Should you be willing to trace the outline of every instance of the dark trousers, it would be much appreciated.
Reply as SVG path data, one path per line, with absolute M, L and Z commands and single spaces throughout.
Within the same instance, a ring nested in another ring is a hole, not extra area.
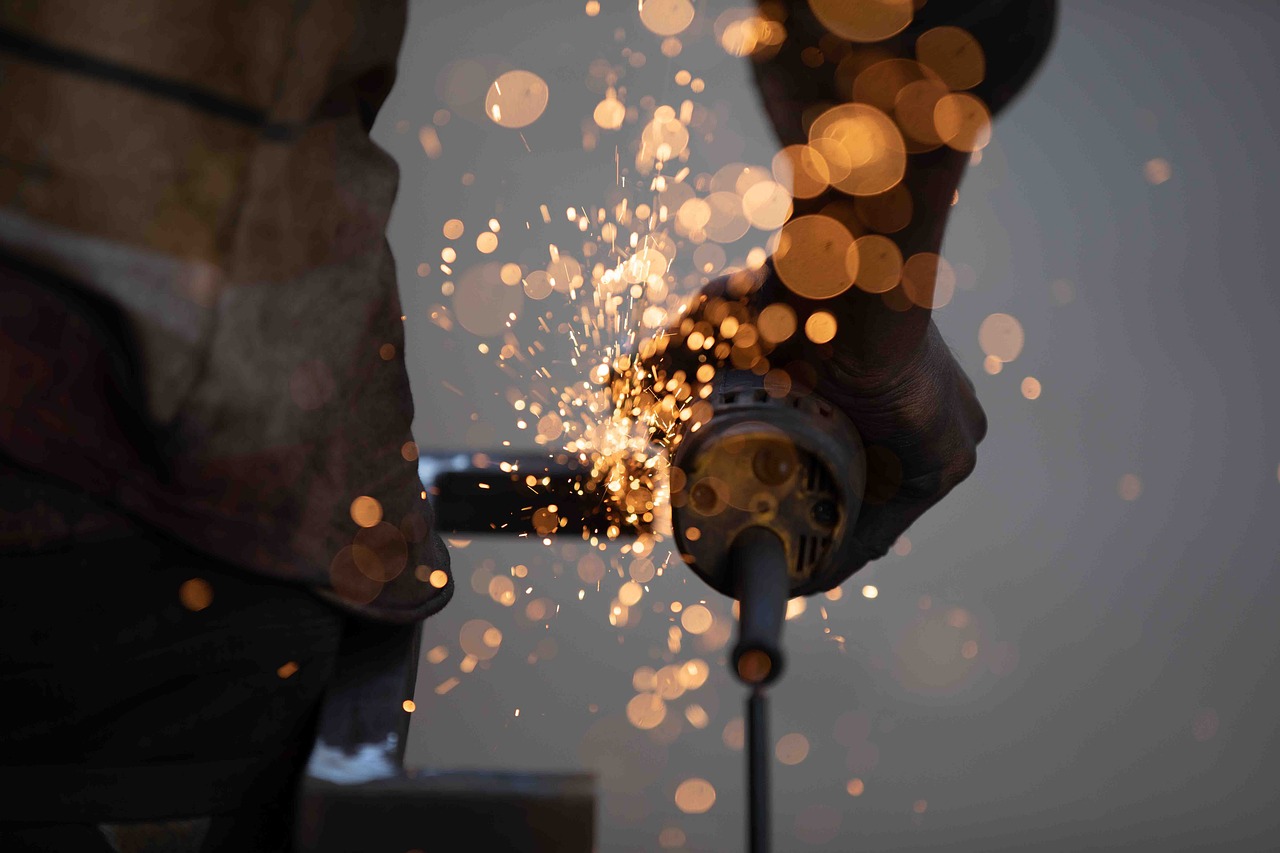
M 300 774 L 314 738 L 317 711 L 342 637 L 344 616 L 302 588 L 243 573 L 155 535 L 139 534 L 24 555 L 0 554 L 0 850 L 118 851 L 179 850 L 279 851 L 287 849 Z

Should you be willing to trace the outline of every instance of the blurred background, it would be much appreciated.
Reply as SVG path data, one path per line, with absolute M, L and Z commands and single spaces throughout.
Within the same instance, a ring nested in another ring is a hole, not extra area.
M 1280 362 L 1280 297 L 1275 293 L 1277 91 L 1280 10 L 1259 2 L 1063 0 L 1056 40 L 1038 78 L 996 123 L 994 139 L 964 179 L 943 253 L 956 269 L 957 293 L 934 317 L 977 387 L 991 423 L 974 476 L 911 529 L 887 557 L 793 612 L 785 630 L 790 669 L 771 694 L 776 850 L 1273 849 L 1280 843 L 1277 657 L 1280 653 L 1280 412 L 1274 371 Z M 688 163 L 696 174 L 739 162 L 767 167 L 777 149 L 750 80 L 749 61 L 725 50 L 715 26 L 731 4 L 704 0 L 677 49 L 641 24 L 634 0 L 413 3 L 396 88 L 379 117 L 374 137 L 401 165 L 401 188 L 389 235 L 398 265 L 416 410 L 415 436 L 422 451 L 542 450 L 517 406 L 526 377 L 494 366 L 500 340 L 458 324 L 461 298 L 489 300 L 530 328 L 559 295 L 537 303 L 516 288 L 473 296 L 464 271 L 483 261 L 545 267 L 549 243 L 572 246 L 565 210 L 604 205 L 643 121 L 609 133 L 591 122 L 613 72 L 630 108 L 695 101 L 702 119 Z M 557 542 L 485 536 L 451 543 L 458 591 L 452 605 L 426 623 L 407 763 L 428 769 L 592 770 L 597 776 L 600 851 L 745 849 L 742 691 L 723 664 L 732 621 L 728 603 L 676 563 L 651 580 L 621 619 L 616 604 L 632 559 L 562 535 Z M 489 83 L 509 69 L 531 70 L 548 84 L 547 110 L 522 130 L 500 127 L 483 114 Z M 681 260 L 686 281 L 739 263 L 769 235 L 755 229 L 716 255 Z M 547 357 L 547 373 L 571 382 L 576 367 Z M 482 253 L 474 238 L 489 230 L 498 247 Z

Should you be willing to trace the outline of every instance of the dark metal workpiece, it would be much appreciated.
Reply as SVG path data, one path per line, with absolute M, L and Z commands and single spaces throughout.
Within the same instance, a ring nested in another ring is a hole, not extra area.
M 479 534 L 538 535 L 533 520 L 534 510 L 555 504 L 557 517 L 564 522 L 558 529 L 577 535 L 584 529 L 602 533 L 611 522 L 619 525 L 621 537 L 630 538 L 643 532 L 640 527 L 609 521 L 605 513 L 605 498 L 602 493 L 585 488 L 590 469 L 578 459 L 565 453 L 540 455 L 528 452 L 503 456 L 469 452 L 433 452 L 419 456 L 419 474 L 428 491 L 435 513 L 435 529 L 442 534 Z M 533 487 L 527 483 L 531 475 L 538 481 Z

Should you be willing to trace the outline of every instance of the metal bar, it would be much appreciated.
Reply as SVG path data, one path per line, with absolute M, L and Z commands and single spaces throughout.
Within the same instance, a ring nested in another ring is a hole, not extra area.
M 561 530 L 603 532 L 611 522 L 619 524 L 621 535 L 629 538 L 638 535 L 640 530 L 606 519 L 604 494 L 587 488 L 589 470 L 577 460 L 564 454 L 554 455 L 518 454 L 509 452 L 505 455 L 461 452 L 422 454 L 419 460 L 419 476 L 431 498 L 435 516 L 435 529 L 442 534 L 487 534 L 536 535 L 532 516 L 536 509 L 555 504 L 557 517 L 567 522 Z

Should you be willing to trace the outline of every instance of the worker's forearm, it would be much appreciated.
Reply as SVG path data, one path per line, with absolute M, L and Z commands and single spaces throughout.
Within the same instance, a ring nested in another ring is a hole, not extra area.
M 892 242 L 915 276 L 907 287 L 882 295 L 853 286 L 837 297 L 817 300 L 803 298 L 804 289 L 777 285 L 773 298 L 791 303 L 802 318 L 819 309 L 837 317 L 837 335 L 822 354 L 852 381 L 876 387 L 890 382 L 917 355 L 930 328 L 932 278 L 927 273 L 941 249 L 946 222 L 970 154 L 941 144 L 923 145 L 906 135 L 902 180 L 880 197 L 854 196 L 831 186 L 812 198 L 796 198 L 794 218 L 821 213 L 844 224 L 854 238 L 875 233 Z M 909 75 L 917 53 L 916 42 L 921 33 L 937 26 L 975 26 L 986 42 L 1001 52 L 989 70 L 1006 77 L 1022 75 L 1018 81 L 981 78 L 974 91 L 996 93 L 1004 102 L 1042 55 L 1052 26 L 1052 0 L 980 0 L 933 5 L 901 31 L 874 42 L 854 42 L 835 36 L 815 15 L 808 0 L 762 1 L 762 15 L 777 18 L 781 9 L 786 36 L 780 45 L 755 53 L 750 59 L 764 107 L 783 146 L 810 143 L 810 125 L 828 108 L 865 99 L 869 88 L 861 83 L 856 98 L 854 82 L 862 71 L 886 60 L 909 60 L 899 65 Z M 1046 38 L 1028 38 L 1023 48 L 1003 37 L 1005 23 L 1015 30 L 1038 26 Z M 864 214 L 878 206 L 895 208 L 891 223 Z M 898 122 L 891 93 L 877 106 Z M 857 2 L 842 7 L 855 10 Z

